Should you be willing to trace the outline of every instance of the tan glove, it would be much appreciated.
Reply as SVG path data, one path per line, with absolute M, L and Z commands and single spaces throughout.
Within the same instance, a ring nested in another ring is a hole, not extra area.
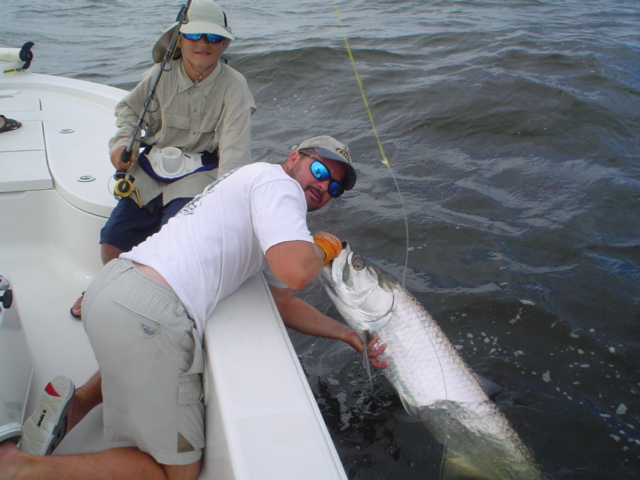
M 342 245 L 339 239 L 335 236 L 329 233 L 325 232 L 317 232 L 313 235 L 314 243 L 322 249 L 325 255 L 325 258 L 323 263 L 323 267 L 327 265 L 330 261 L 336 258 L 340 253 L 342 249 Z

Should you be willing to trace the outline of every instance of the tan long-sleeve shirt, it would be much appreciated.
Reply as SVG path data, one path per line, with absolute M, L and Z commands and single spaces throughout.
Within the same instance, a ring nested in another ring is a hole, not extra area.
M 200 83 L 194 84 L 185 73 L 181 60 L 173 60 L 171 70 L 163 72 L 156 90 L 159 109 L 145 115 L 147 137 L 144 143 L 162 148 L 171 146 L 180 148 L 187 152 L 218 151 L 219 168 L 207 171 L 195 173 L 171 183 L 164 183 L 152 178 L 136 163 L 131 167 L 130 172 L 135 178 L 134 186 L 139 189 L 143 206 L 162 192 L 164 205 L 176 198 L 195 196 L 219 176 L 235 168 L 251 163 L 251 144 L 250 119 L 256 107 L 245 78 L 238 72 L 220 61 L 213 72 Z M 122 146 L 129 146 L 132 133 L 157 75 L 160 65 L 156 64 L 145 73 L 141 82 L 119 102 L 115 109 L 118 131 L 109 143 L 110 152 Z

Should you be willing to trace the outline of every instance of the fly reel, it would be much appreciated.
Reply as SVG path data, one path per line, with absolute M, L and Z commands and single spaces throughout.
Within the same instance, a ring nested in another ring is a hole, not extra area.
M 114 175 L 114 179 L 116 180 L 113 191 L 114 195 L 120 199 L 128 197 L 135 193 L 136 202 L 141 209 L 142 207 L 140 199 L 139 190 L 134 187 L 133 183 L 135 179 L 132 175 L 128 174 L 126 170 L 117 170 Z

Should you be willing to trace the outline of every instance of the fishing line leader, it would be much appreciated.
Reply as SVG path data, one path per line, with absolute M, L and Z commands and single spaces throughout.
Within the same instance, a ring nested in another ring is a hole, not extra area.
M 381 162 L 389 169 L 399 195 L 405 222 L 406 247 L 405 248 L 405 263 L 402 281 L 403 287 L 406 286 L 406 275 L 408 268 L 409 242 L 409 233 L 408 218 L 404 202 L 404 199 L 395 175 L 387 158 L 374 121 L 373 115 L 368 103 L 361 80 L 359 75 L 341 17 L 339 8 L 336 0 L 333 1 L 334 6 L 348 56 L 353 69 L 356 80 L 372 129 L 375 138 L 381 155 Z

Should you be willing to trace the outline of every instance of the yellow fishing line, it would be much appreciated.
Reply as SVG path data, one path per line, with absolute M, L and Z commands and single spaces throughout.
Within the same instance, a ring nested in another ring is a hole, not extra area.
M 356 66 L 345 30 L 336 0 L 333 1 L 339 24 L 343 37 L 348 56 L 350 60 L 361 96 L 371 124 L 373 132 L 377 142 L 382 158 L 382 162 L 385 166 L 390 167 L 390 165 L 386 156 L 375 125 L 374 118 L 368 103 L 360 77 L 357 70 Z
M 408 218 L 407 216 L 403 197 L 396 178 L 384 151 L 375 123 L 372 112 L 370 108 L 367 100 L 362 82 L 358 73 L 354 58 L 351 50 L 345 28 L 343 23 L 338 5 L 337 0 L 333 0 L 334 5 L 340 28 L 349 59 L 353 69 L 356 80 L 365 108 L 367 112 L 372 129 L 374 135 L 381 155 L 381 160 L 384 165 L 388 167 L 394 181 L 397 190 L 399 194 L 405 221 L 406 244 L 405 255 L 405 265 L 402 282 L 403 286 L 405 286 L 406 273 L 408 268 L 409 238 Z

